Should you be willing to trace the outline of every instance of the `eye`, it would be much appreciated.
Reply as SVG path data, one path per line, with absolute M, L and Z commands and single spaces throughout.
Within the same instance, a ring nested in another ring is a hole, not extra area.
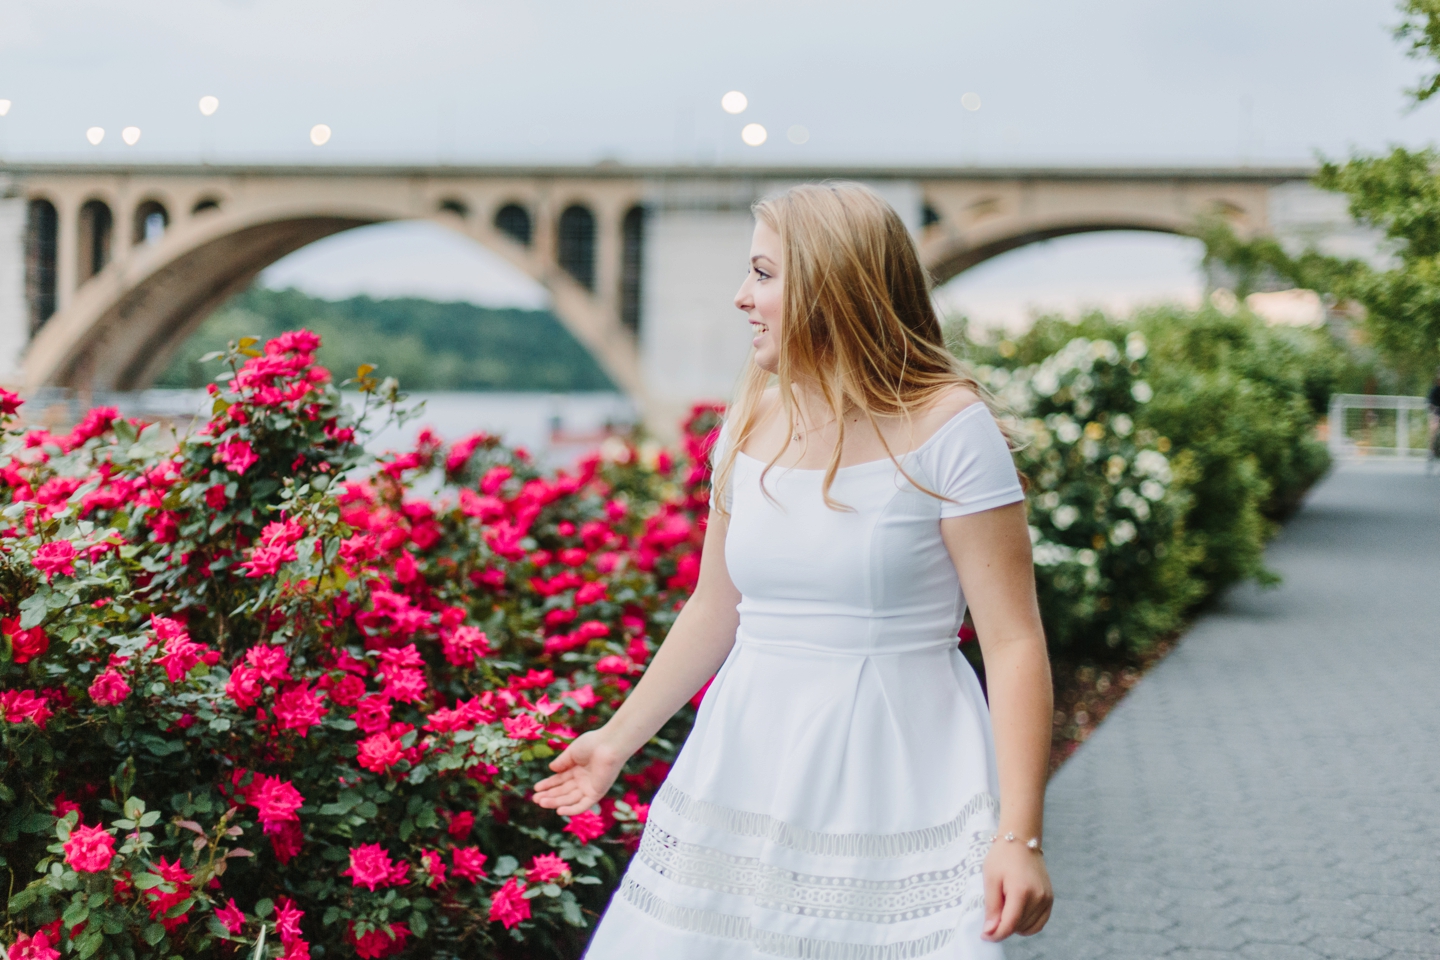
M 760 280 L 768 279 L 770 275 L 757 266 L 753 266 L 752 268 L 754 272 Z

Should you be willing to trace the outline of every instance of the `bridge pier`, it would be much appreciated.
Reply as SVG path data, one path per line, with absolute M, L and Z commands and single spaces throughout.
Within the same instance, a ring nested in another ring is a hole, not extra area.
M 25 286 L 25 244 L 27 203 L 23 195 L 9 195 L 8 185 L 0 181 L 0 383 L 18 383 L 23 376 L 23 352 L 30 338 L 28 309 Z

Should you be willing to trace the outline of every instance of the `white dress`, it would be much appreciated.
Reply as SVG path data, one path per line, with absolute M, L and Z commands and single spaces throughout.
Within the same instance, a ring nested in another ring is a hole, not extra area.
M 965 603 L 953 564 L 940 535 L 940 520 L 1010 504 L 1024 498 L 1007 445 L 984 404 L 967 406 L 901 461 L 914 480 L 954 501 L 944 502 L 915 489 L 888 459 L 840 468 L 831 495 L 854 511 L 827 509 L 821 497 L 823 470 L 773 468 L 765 480 L 774 502 L 759 489 L 763 463 L 740 453 L 732 474 L 726 562 L 742 598 L 736 644 L 703 699 L 693 730 L 651 808 L 641 844 L 587 950 L 588 960 L 751 960 L 762 956 L 820 960 L 991 959 L 1003 957 L 1000 945 L 983 941 L 983 861 L 997 823 L 998 790 L 988 712 L 978 681 L 956 644 Z

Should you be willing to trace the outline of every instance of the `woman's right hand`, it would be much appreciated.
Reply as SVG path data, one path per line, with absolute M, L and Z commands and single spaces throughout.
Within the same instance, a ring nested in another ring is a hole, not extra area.
M 609 742 L 602 729 L 585 733 L 572 742 L 549 766 L 555 774 L 540 781 L 535 785 L 534 801 L 541 807 L 555 809 L 563 816 L 573 816 L 588 809 L 604 797 L 618 776 L 629 756 Z

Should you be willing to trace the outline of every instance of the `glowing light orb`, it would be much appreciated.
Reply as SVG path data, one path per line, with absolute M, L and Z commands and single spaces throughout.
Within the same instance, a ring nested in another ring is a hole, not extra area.
M 745 125 L 741 132 L 741 138 L 744 143 L 752 147 L 762 145 L 766 140 L 768 135 L 765 127 L 757 123 L 753 123 Z
M 10 100 L 6 99 L 0 99 L 0 116 L 5 116 L 8 112 L 12 104 Z
M 211 116 L 218 110 L 219 104 L 218 97 L 207 95 L 200 98 L 199 103 L 199 109 L 203 116 Z
M 124 127 L 121 134 L 122 138 L 126 145 L 133 146 L 138 142 L 141 136 L 141 132 L 140 128 L 134 126 Z
M 748 105 L 748 99 L 741 91 L 728 91 L 721 99 L 721 105 L 723 110 L 730 114 L 738 114 L 744 111 Z
M 974 112 L 979 110 L 981 106 L 981 99 L 978 94 L 971 92 L 967 92 L 961 96 L 961 104 L 964 109 Z
M 332 133 L 331 129 L 328 125 L 322 124 L 316 124 L 310 131 L 310 140 L 314 145 L 319 146 L 326 144 L 330 140 Z
M 98 146 L 104 138 L 106 131 L 102 128 L 97 126 L 86 129 L 86 138 L 91 145 Z
M 810 136 L 808 129 L 802 125 L 792 125 L 787 132 L 787 137 L 790 142 L 797 145 L 806 143 Z

